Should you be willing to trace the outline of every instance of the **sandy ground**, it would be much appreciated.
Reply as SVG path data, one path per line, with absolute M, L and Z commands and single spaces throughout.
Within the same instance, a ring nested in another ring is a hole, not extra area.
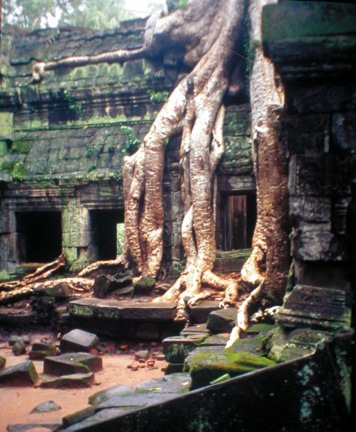
M 124 342 L 113 343 L 105 341 L 109 352 L 103 355 L 103 370 L 95 374 L 95 383 L 92 387 L 83 389 L 47 389 L 31 387 L 22 387 L 0 386 L 0 432 L 7 431 L 7 424 L 43 423 L 55 421 L 61 422 L 62 417 L 71 414 L 88 406 L 88 397 L 97 392 L 119 384 L 134 385 L 147 380 L 162 377 L 167 364 L 164 359 L 156 359 L 154 369 L 150 369 L 144 364 L 136 372 L 127 367 L 135 362 L 134 357 L 136 351 L 147 349 L 156 352 L 161 351 L 161 347 L 151 343 L 131 345 Z M 6 358 L 6 368 L 28 360 L 28 355 L 14 356 L 12 349 L 7 342 L 7 336 L 2 335 L 0 342 L 0 355 Z M 37 405 L 49 401 L 54 401 L 60 406 L 60 410 L 40 414 L 31 412 Z M 48 332 L 22 333 L 29 335 L 32 341 L 46 339 L 56 340 L 56 336 Z M 34 361 L 38 373 L 43 373 L 43 361 Z M 50 429 L 37 428 L 28 430 L 33 432 L 38 430 L 44 432 Z

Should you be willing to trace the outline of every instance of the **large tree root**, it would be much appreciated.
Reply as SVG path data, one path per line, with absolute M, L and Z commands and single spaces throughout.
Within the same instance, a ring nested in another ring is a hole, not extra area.
M 34 272 L 25 276 L 22 280 L 11 281 L 0 283 L 0 304 L 5 304 L 17 301 L 24 298 L 28 298 L 37 291 L 48 288 L 54 288 L 65 283 L 71 290 L 78 292 L 89 292 L 94 284 L 94 280 L 81 277 L 73 277 L 49 280 L 45 280 L 54 275 L 59 270 L 66 266 L 66 258 L 64 254 L 61 254 L 57 259 L 52 262 L 40 267 Z

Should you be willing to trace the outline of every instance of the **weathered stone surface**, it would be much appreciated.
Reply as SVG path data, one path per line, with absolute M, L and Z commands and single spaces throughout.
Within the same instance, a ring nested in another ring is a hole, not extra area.
M 354 5 L 332 2 L 289 2 L 276 5 L 269 5 L 263 9 L 262 28 L 264 49 L 268 55 L 277 65 L 284 78 L 299 78 L 307 76 L 324 76 L 333 75 L 341 70 L 351 70 L 355 57 L 356 38 L 354 32 L 354 23 L 355 9 Z M 320 49 L 321 43 L 323 47 L 322 53 Z M 279 22 L 278 26 L 273 24 Z
M 273 335 L 270 344 L 270 349 L 268 357 L 278 362 L 287 361 L 313 353 L 318 347 L 326 341 L 330 340 L 331 334 L 328 332 L 315 330 L 308 328 L 297 329 L 292 331 L 289 329 L 285 330 L 281 328 Z
M 100 275 L 96 277 L 93 287 L 95 297 L 100 298 L 105 298 L 109 293 L 120 289 L 126 287 L 132 283 L 132 277 L 128 275 L 118 274 L 114 276 Z
M 183 363 L 188 354 L 192 351 L 197 347 L 197 342 L 192 338 L 180 336 L 173 336 L 163 340 L 162 345 L 163 343 L 163 352 L 168 363 Z
M 91 387 L 94 383 L 94 375 L 93 371 L 88 373 L 76 373 L 54 377 L 49 377 L 43 376 L 39 387 L 46 388 L 80 388 Z
M 51 400 L 42 403 L 38 405 L 34 408 L 31 410 L 30 414 L 35 413 L 42 413 L 56 411 L 61 409 L 61 407 L 55 402 Z
M 90 396 L 88 401 L 90 405 L 98 405 L 103 402 L 112 398 L 120 395 L 132 393 L 134 390 L 134 388 L 130 386 L 121 384 L 123 385 L 118 385 L 101 391 L 94 394 L 94 395 Z
M 57 348 L 56 347 L 54 343 L 42 341 L 38 341 L 33 343 L 29 352 L 29 358 L 32 360 L 43 360 L 45 357 L 50 356 L 54 356 L 56 353 Z
M 237 311 L 236 308 L 228 308 L 226 309 L 221 309 L 211 312 L 208 319 L 207 323 L 207 327 L 211 332 L 216 334 L 219 333 L 230 333 L 236 322 Z
M 13 346 L 16 342 L 21 341 L 26 345 L 28 345 L 30 342 L 31 341 L 29 336 L 23 335 L 25 336 L 11 336 L 8 340 L 8 344 L 11 346 Z
M 74 352 L 88 352 L 92 349 L 96 348 L 99 342 L 99 338 L 94 334 L 85 331 L 80 329 L 75 329 L 67 333 L 61 337 L 60 344 L 60 349 L 63 353 Z
M 62 422 L 57 420 L 52 420 L 54 421 L 40 422 L 27 423 L 19 424 L 9 424 L 7 427 L 7 432 L 31 432 L 42 431 L 55 431 L 60 427 L 62 426 Z
M 208 350 L 208 348 L 198 348 L 189 354 L 185 361 L 185 369 L 189 370 L 192 380 L 192 388 L 195 389 L 208 385 L 214 380 L 225 374 L 228 374 L 233 377 L 260 369 L 265 367 L 274 365 L 275 362 L 265 357 L 246 351 L 235 351 L 231 349 L 218 351 L 216 347 L 208 347 L 213 349 Z
M 149 304 L 128 302 L 122 305 L 121 315 L 121 319 L 126 320 L 140 320 L 155 321 L 174 320 L 175 316 L 176 303 L 153 303 Z
M 147 275 L 142 277 L 137 281 L 135 282 L 134 287 L 134 293 L 137 294 L 148 294 L 154 289 L 155 285 L 155 280 L 151 275 Z
M 59 356 L 53 357 L 47 357 L 44 362 L 44 373 L 49 375 L 53 375 L 57 376 L 66 375 L 77 373 L 87 373 L 93 371 L 98 371 L 102 369 L 102 361 L 101 357 L 92 354 L 84 353 L 67 353 Z
M 344 330 L 350 328 L 351 320 L 351 301 L 350 294 L 342 290 L 319 287 L 302 285 L 297 285 L 285 298 L 284 303 L 277 316 L 277 322 L 281 325 L 287 327 L 311 327 L 316 329 L 339 330 Z
M 348 431 L 350 424 L 350 417 L 329 348 L 325 345 L 314 354 L 305 356 L 296 360 L 265 368 L 227 380 L 218 384 L 179 395 L 172 399 L 139 409 L 135 412 L 128 411 L 124 415 L 120 411 L 110 419 L 102 419 L 95 424 L 93 418 L 84 423 L 79 423 L 70 428 L 65 429 L 65 432 L 72 432 L 76 430 L 91 431 L 123 430 L 127 432 L 140 432 L 172 430 L 172 425 L 177 425 L 179 431 L 198 430 L 202 423 L 207 430 L 236 431 L 237 427 L 245 432 L 285 430 L 289 432 L 334 431 Z M 263 410 L 256 415 L 256 406 L 263 406 Z
M 60 283 L 59 285 L 52 287 L 39 287 L 35 289 L 35 292 L 43 293 L 44 294 L 55 298 L 62 299 L 70 297 L 72 293 L 69 287 L 66 283 Z
M 175 313 L 176 303 L 143 303 L 126 301 L 112 300 L 101 300 L 90 298 L 72 301 L 69 305 L 69 311 L 72 316 L 85 317 L 97 317 L 117 320 L 152 321 L 173 321 L 175 317 Z
M 12 347 L 12 350 L 15 356 L 19 356 L 26 353 L 26 347 L 25 343 L 21 340 L 17 341 L 16 341 Z
M 206 323 L 211 312 L 212 312 L 219 309 L 219 304 L 217 301 L 213 301 L 205 300 L 206 301 L 198 302 L 196 305 L 189 307 L 189 314 L 191 322 L 198 323 Z
M 4 369 L 0 371 L 0 384 L 5 385 L 33 385 L 37 383 L 39 378 L 34 363 L 31 361 L 26 361 L 15 366 Z

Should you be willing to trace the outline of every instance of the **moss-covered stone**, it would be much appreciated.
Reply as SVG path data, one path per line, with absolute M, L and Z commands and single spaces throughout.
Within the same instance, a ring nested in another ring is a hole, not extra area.
M 209 384 L 214 380 L 227 373 L 233 377 L 265 367 L 275 365 L 275 361 L 269 359 L 250 352 L 234 352 L 231 350 L 226 350 L 222 352 L 200 352 L 197 350 L 190 354 L 186 360 L 185 365 L 186 370 L 188 370 L 192 378 L 192 388 L 198 388 Z

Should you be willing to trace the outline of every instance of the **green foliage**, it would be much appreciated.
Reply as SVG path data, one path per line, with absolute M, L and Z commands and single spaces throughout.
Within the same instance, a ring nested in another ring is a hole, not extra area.
M 174 6 L 174 10 L 180 9 L 181 8 L 185 8 L 188 4 L 188 0 L 178 0 L 176 4 Z
M 18 162 L 16 162 L 14 166 L 11 174 L 14 180 L 22 181 L 26 173 L 26 168 L 22 163 Z
M 83 108 L 82 104 L 74 99 L 65 89 L 63 98 L 65 102 L 66 101 L 68 105 L 68 109 L 75 112 L 78 118 L 79 118 L 82 116 Z
M 168 91 L 164 91 L 156 92 L 152 90 L 148 90 L 148 93 L 150 97 L 150 102 L 155 105 L 163 103 L 168 99 L 169 93 Z
M 115 28 L 119 27 L 121 21 L 131 19 L 145 14 L 140 11 L 136 11 L 131 8 L 129 2 L 124 0 L 108 0 L 104 1 L 100 0 L 7 0 L 3 2 L 3 20 L 5 24 L 9 24 L 16 25 L 27 30 L 32 30 L 40 28 L 71 26 L 85 27 L 94 29 Z M 151 0 L 147 6 L 151 10 L 162 4 L 162 1 L 156 0 Z
M 136 137 L 132 128 L 127 126 L 121 126 L 120 129 L 120 133 L 121 133 L 127 136 L 126 137 L 125 148 L 121 151 L 130 155 L 136 152 L 140 144 L 140 140 Z
M 87 157 L 96 157 L 100 156 L 104 148 L 105 144 L 104 142 L 98 142 L 92 141 L 94 142 L 89 142 L 87 145 L 87 149 L 86 153 Z
M 123 252 L 124 248 L 124 242 L 125 224 L 123 223 L 118 223 L 116 226 L 117 236 L 117 240 L 116 244 L 117 248 L 117 255 L 119 255 Z

